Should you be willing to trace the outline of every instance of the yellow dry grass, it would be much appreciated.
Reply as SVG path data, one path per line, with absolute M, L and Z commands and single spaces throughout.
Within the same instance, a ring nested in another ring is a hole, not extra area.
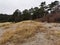
M 1 28 L 6 29 L 10 27 L 13 23 L 11 22 L 6 22 L 4 23 L 0 23 L 0 28 L 3 27 Z
M 53 28 L 51 31 L 50 29 L 46 23 L 41 23 L 41 22 L 31 21 L 30 19 L 29 21 L 22 21 L 22 22 L 14 23 L 14 24 L 12 23 L 12 24 L 9 24 L 9 26 L 7 25 L 9 28 L 5 29 L 7 31 L 3 33 L 3 35 L 1 36 L 1 38 L 0 38 L 0 45 L 5 45 L 6 44 L 7 45 L 6 43 L 8 42 L 10 42 L 10 43 L 14 43 L 14 45 L 20 44 L 26 41 L 26 39 L 32 38 L 37 32 L 43 32 L 43 33 L 46 33 L 45 38 L 49 40 L 53 40 L 55 45 L 60 45 L 59 41 L 60 42 L 59 38 L 60 39 L 60 31 L 59 30 L 54 30 Z M 56 27 L 57 24 L 56 25 L 55 24 L 53 24 L 54 27 Z M 47 27 L 46 26 L 44 26 L 46 24 L 47 25 Z M 15 29 L 11 27 L 15 27 Z M 55 26 L 54 25 L 55 25 Z M 5 27 L 5 26 L 4 26 Z M 48 27 L 48 28 L 47 27 Z M 11 29 L 10 29 L 11 28 Z
M 0 23 L 0 27 L 1 27 L 11 24 L 10 22 L 6 22 L 4 23 Z
M 1 41 L 0 39 L 0 44 L 3 44 L 7 42 L 8 41 L 18 43 L 18 42 L 21 43 L 25 41 L 24 39 L 27 39 L 34 36 L 36 32 L 37 32 L 41 29 L 39 28 L 43 26 L 39 23 L 41 22 L 30 21 L 32 20 L 28 21 L 24 21 L 14 24 L 14 26 L 18 25 L 17 26 L 15 30 L 11 29 L 13 30 L 6 29 L 9 30 L 5 32 L 2 36 Z M 11 25 L 11 27 L 12 27 L 12 26 Z

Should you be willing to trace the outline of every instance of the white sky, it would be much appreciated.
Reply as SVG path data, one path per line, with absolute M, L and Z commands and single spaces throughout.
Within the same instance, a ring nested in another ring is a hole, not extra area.
M 47 5 L 48 4 L 56 0 L 0 0 L 0 13 L 12 14 L 16 9 L 18 9 L 22 11 L 22 10 L 26 9 L 30 9 L 31 7 L 35 7 L 39 6 L 41 2 L 46 1 Z M 60 0 L 58 0 L 58 1 L 59 1 Z

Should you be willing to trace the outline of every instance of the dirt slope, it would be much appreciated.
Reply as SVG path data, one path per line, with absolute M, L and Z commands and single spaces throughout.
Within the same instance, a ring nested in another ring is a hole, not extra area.
M 5 26 L 1 26 L 0 29 L 0 45 L 60 45 L 60 24 L 58 23 L 46 23 L 45 21 L 45 23 L 33 21 L 31 20 L 27 21 L 23 21 L 18 23 L 9 23 L 8 26 L 6 22 L 6 24 L 3 25 Z

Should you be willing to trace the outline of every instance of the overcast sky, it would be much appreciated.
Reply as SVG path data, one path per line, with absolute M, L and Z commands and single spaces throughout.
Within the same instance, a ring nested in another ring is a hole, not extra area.
M 46 1 L 47 5 L 48 4 L 56 0 L 0 0 L 0 13 L 5 13 L 3 14 L 7 13 L 5 14 L 11 14 L 17 9 L 21 10 L 21 11 L 25 9 L 28 9 L 32 7 L 36 7 L 40 5 L 41 2 Z

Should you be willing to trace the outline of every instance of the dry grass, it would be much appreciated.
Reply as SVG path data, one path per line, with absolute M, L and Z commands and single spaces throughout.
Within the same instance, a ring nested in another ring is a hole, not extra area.
M 53 22 L 52 24 L 42 23 L 41 22 L 31 21 L 30 19 L 29 21 L 22 21 L 22 22 L 19 22 L 11 25 L 9 24 L 9 26 L 8 27 L 10 26 L 10 28 L 12 28 L 12 29 L 7 28 L 7 31 L 3 33 L 2 37 L 0 38 L 1 40 L 0 40 L 0 45 L 8 45 L 6 43 L 9 42 L 11 44 L 13 43 L 13 45 L 21 44 L 21 43 L 24 43 L 27 39 L 32 38 L 35 34 L 39 32 L 43 32 L 43 33 L 46 33 L 45 37 L 47 40 L 52 40 L 53 43 L 54 43 L 54 45 L 60 45 L 59 41 L 60 42 L 59 38 L 60 39 L 60 31 L 59 30 L 54 30 L 53 27 L 51 27 L 50 25 L 54 26 L 54 27 L 60 26 L 60 25 L 54 24 Z M 15 29 L 13 29 L 12 27 L 15 27 Z M 50 30 L 52 28 L 52 30 Z M 47 25 L 47 26 L 46 25 Z M 4 26 L 5 27 L 5 26 Z M 50 26 L 50 27 L 49 26 Z
M 15 26 L 17 25 L 16 29 L 14 31 L 13 29 L 11 30 L 7 29 L 9 30 L 5 32 L 2 36 L 1 41 L 0 39 L 0 44 L 5 44 L 3 43 L 10 42 L 21 43 L 25 41 L 25 39 L 27 39 L 34 36 L 36 32 L 37 33 L 39 31 L 42 26 L 40 23 L 41 22 L 29 21 L 21 21 L 23 22 L 16 23 Z
M 6 22 L 4 23 L 0 23 L 0 28 L 6 29 L 10 27 L 10 25 L 14 24 L 11 22 Z
M 4 22 L 6 23 L 0 23 L 0 27 L 3 27 L 12 23 L 8 22 Z

